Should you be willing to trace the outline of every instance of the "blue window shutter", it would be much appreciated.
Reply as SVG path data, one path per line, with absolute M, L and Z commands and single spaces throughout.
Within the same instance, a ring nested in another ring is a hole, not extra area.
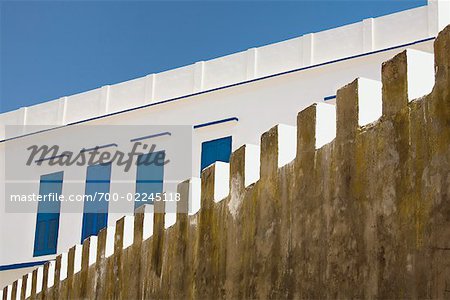
M 53 219 L 49 221 L 48 226 L 48 236 L 47 247 L 52 249 L 55 248 L 56 248 L 57 242 L 57 233 L 58 227 L 57 220 L 55 219 Z
M 84 213 L 83 215 L 82 234 L 82 240 L 84 240 L 84 238 L 89 236 L 93 234 L 95 230 L 94 225 L 95 214 L 93 213 Z
M 96 226 L 97 234 L 100 229 L 107 227 L 107 218 L 108 214 L 106 213 L 100 213 L 96 214 L 96 216 L 97 220 L 96 221 Z
M 85 192 L 86 196 L 91 197 L 89 200 L 85 199 L 84 205 L 81 241 L 92 235 L 97 235 L 99 231 L 107 225 L 108 209 L 108 201 L 105 201 L 105 194 L 109 193 L 110 189 L 111 163 L 92 165 L 87 168 Z M 103 196 L 100 196 L 102 192 Z
M 45 240 L 46 222 L 44 221 L 39 221 L 37 222 L 36 235 L 36 240 L 35 251 L 42 251 L 44 248 Z
M 60 202 L 56 201 L 62 192 L 63 172 L 57 172 L 41 176 L 39 193 L 42 198 L 38 205 L 35 236 L 34 250 L 33 255 L 36 256 L 55 254 L 57 250 L 57 244 L 59 227 L 60 207 Z M 50 195 L 55 195 L 51 198 L 44 198 Z
M 217 161 L 228 162 L 230 158 L 232 146 L 232 137 L 231 136 L 218 139 L 205 142 L 202 143 L 201 164 L 201 170 L 202 170 Z
M 160 157 L 165 157 L 165 151 L 160 151 L 139 155 L 137 162 L 136 189 L 136 194 L 140 195 L 138 200 L 136 198 L 135 204 L 135 208 L 145 204 L 153 204 L 152 200 L 150 195 L 153 194 L 153 199 L 156 193 L 163 193 L 164 165 L 159 162 L 155 164 L 155 158 Z

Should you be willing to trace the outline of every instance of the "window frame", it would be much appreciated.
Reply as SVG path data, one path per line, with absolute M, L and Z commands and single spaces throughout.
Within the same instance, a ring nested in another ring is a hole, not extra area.
M 147 193 L 147 196 L 150 197 L 149 193 L 147 192 L 142 192 L 145 191 L 145 184 L 149 184 L 152 185 L 156 184 L 160 185 L 160 189 L 156 191 L 151 191 L 150 193 L 163 193 L 164 185 L 164 178 L 165 172 L 164 163 L 161 167 L 160 165 L 161 173 L 160 179 L 140 179 L 144 174 L 143 168 L 148 167 L 153 165 L 151 164 L 149 165 L 139 164 L 143 157 L 150 155 L 157 155 L 160 153 L 164 153 L 164 158 L 166 152 L 164 149 L 159 151 L 142 154 L 137 157 L 136 177 L 135 186 L 135 198 L 138 194 L 142 198 L 144 193 Z M 134 201 L 134 208 L 135 210 L 143 205 L 147 204 L 152 206 L 154 203 L 150 198 L 149 201 Z
M 212 164 L 218 161 L 226 162 L 227 163 L 229 162 L 232 151 L 232 135 L 228 136 L 202 142 L 201 147 L 200 173 L 206 168 Z M 225 142 L 227 143 L 227 147 L 228 157 L 225 159 L 219 157 L 220 155 L 218 151 L 217 150 L 219 149 L 216 149 L 216 153 L 214 154 L 215 158 L 211 159 L 207 158 L 208 153 L 206 153 L 208 147 L 210 147 L 218 143 L 223 143 L 221 142 Z
M 61 202 L 59 200 L 46 202 L 45 199 L 41 199 L 38 203 L 36 217 L 33 256 L 34 257 L 55 254 L 57 253 L 59 229 Z M 63 170 L 58 172 L 48 173 L 50 174 L 41 175 L 40 180 L 39 195 L 43 197 L 45 195 L 51 193 L 55 193 L 57 197 L 62 194 L 64 174 Z M 56 186 L 47 186 L 46 183 L 51 184 L 56 183 Z M 50 234 L 53 233 L 53 237 L 50 241 Z M 49 189 L 48 193 L 43 191 Z
M 108 226 L 108 219 L 109 201 L 105 201 L 104 197 L 99 201 L 84 201 L 81 235 L 81 243 L 87 238 L 91 236 L 96 236 L 100 230 Z M 112 163 L 110 162 L 100 164 L 90 165 L 86 169 L 85 192 L 85 197 L 90 196 L 94 197 L 95 193 L 110 193 L 111 183 Z M 94 178 L 90 179 L 90 174 L 95 173 L 95 168 L 108 167 L 108 171 L 106 179 L 102 178 L 98 179 Z M 89 185 L 92 184 L 103 184 L 101 183 L 107 184 L 104 186 L 98 186 L 95 189 L 95 185 Z M 93 209 L 98 211 L 96 212 L 89 212 Z M 96 204 L 99 207 L 95 207 Z

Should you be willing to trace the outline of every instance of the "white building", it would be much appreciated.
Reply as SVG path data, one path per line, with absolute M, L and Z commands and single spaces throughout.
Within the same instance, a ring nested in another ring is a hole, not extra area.
M 408 72 L 410 82 L 421 82 L 408 91 L 410 100 L 429 93 L 434 82 L 433 41 L 438 32 L 450 23 L 450 2 L 432 1 L 425 6 L 348 25 L 241 52 L 211 60 L 109 86 L 0 114 L 0 165 L 4 170 L 0 176 L 0 287 L 9 284 L 42 263 L 52 259 L 105 226 L 114 226 L 116 220 L 126 214 L 132 214 L 137 204 L 126 197 L 140 191 L 176 193 L 177 182 L 190 178 L 193 188 L 190 213 L 195 213 L 199 207 L 195 192 L 198 186 L 201 168 L 215 161 L 227 161 L 231 152 L 245 144 L 255 145 L 253 159 L 257 165 L 260 134 L 277 124 L 287 124 L 284 128 L 286 141 L 293 140 L 292 148 L 282 154 L 281 165 L 295 157 L 295 130 L 297 113 L 314 102 L 324 103 L 329 121 L 326 128 L 322 128 L 323 138 L 316 142 L 319 147 L 332 140 L 335 133 L 334 100 L 337 89 L 358 77 L 365 78 L 366 87 L 373 91 L 371 111 L 361 111 L 365 123 L 374 122 L 381 113 L 381 64 L 403 50 L 409 49 Z M 48 166 L 48 156 L 39 167 L 35 158 L 28 167 L 25 163 L 31 154 L 27 148 L 33 145 L 59 145 L 62 150 L 78 154 L 97 147 L 103 150 L 129 152 L 137 141 L 156 145 L 155 151 L 164 151 L 170 163 L 162 166 L 138 169 L 135 164 L 127 171 L 115 164 L 71 166 Z M 93 195 L 100 192 L 124 198 L 99 205 L 80 201 L 54 202 L 46 206 L 45 202 L 31 201 L 24 204 L 11 203 L 12 195 L 24 195 L 56 193 L 68 198 L 72 195 Z M 249 185 L 258 179 L 258 167 L 253 176 L 247 179 Z M 169 216 L 166 221 L 168 227 L 175 220 Z M 169 213 L 174 211 L 169 202 L 167 209 Z

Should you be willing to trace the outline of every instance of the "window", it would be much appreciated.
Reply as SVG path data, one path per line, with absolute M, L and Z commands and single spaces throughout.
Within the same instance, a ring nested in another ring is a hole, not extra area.
M 222 138 L 205 142 L 202 143 L 201 164 L 201 170 L 212 164 L 217 161 L 228 162 L 231 154 L 232 138 L 231 136 Z
M 83 217 L 82 230 L 82 236 L 81 241 L 92 235 L 97 235 L 101 229 L 107 226 L 108 214 L 108 202 L 105 198 L 109 200 L 107 193 L 109 193 L 110 189 L 111 163 L 107 163 L 106 164 L 90 165 L 87 169 Z
M 39 194 L 42 198 L 38 205 L 36 224 L 34 247 L 34 256 L 40 256 L 44 255 L 55 254 L 57 249 L 57 245 L 59 225 L 60 207 L 59 196 L 62 192 L 63 172 L 57 172 L 41 176 Z
M 155 193 L 162 193 L 163 191 L 164 167 L 165 153 L 166 152 L 162 151 L 139 155 L 138 160 L 136 182 L 135 209 L 145 204 L 153 204 L 153 200 L 156 196 Z

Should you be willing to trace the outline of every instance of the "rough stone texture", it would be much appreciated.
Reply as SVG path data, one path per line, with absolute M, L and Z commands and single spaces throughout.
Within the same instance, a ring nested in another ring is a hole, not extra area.
M 337 97 L 337 137 L 333 142 L 315 150 L 315 105 L 306 109 L 298 115 L 297 159 L 278 170 L 277 126 L 265 133 L 261 140 L 261 179 L 250 187 L 244 187 L 245 146 L 234 152 L 230 164 L 230 196 L 217 203 L 213 201 L 215 166 L 208 168 L 202 174 L 201 210 L 194 217 L 179 212 L 176 225 L 164 230 L 164 214 L 155 214 L 153 237 L 142 241 L 142 215 L 137 214 L 134 244 L 122 251 L 123 219 L 117 223 L 115 254 L 105 259 L 105 230 L 99 233 L 97 263 L 89 267 L 85 256 L 81 272 L 73 274 L 73 251 L 69 252 L 69 277 L 31 298 L 73 298 L 124 299 L 147 298 L 163 299 L 270 298 L 450 298 L 450 26 L 435 41 L 436 84 L 431 94 L 408 104 L 406 74 L 407 69 L 406 52 L 401 53 L 382 66 L 383 94 L 383 116 L 379 121 L 363 128 L 358 127 L 358 80 L 339 90 Z

